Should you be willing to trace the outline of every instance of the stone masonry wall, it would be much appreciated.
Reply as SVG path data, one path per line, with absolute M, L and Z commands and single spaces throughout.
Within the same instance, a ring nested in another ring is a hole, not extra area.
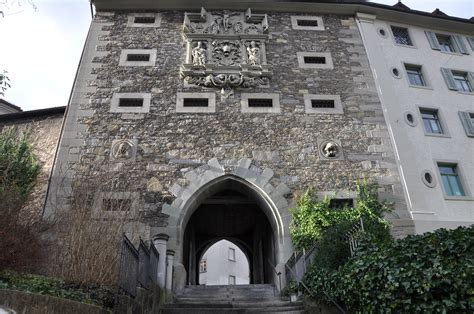
M 185 187 L 189 182 L 184 175 L 190 171 L 206 167 L 209 160 L 216 158 L 224 165 L 233 163 L 242 158 L 252 159 L 252 169 L 259 171 L 269 167 L 274 173 L 271 182 L 275 187 L 284 182 L 292 192 L 287 196 L 290 203 L 294 194 L 312 188 L 317 191 L 354 191 L 357 180 L 364 178 L 377 180 L 380 184 L 381 196 L 397 202 L 393 218 L 396 227 L 402 227 L 409 220 L 387 129 L 362 41 L 353 17 L 345 16 L 323 15 L 325 31 L 292 30 L 290 14 L 268 12 L 269 40 L 266 47 L 268 64 L 273 65 L 273 77 L 268 87 L 237 91 L 227 99 L 222 99 L 219 90 L 186 86 L 179 77 L 179 67 L 184 62 L 186 46 L 182 37 L 183 11 L 162 12 L 161 26 L 156 28 L 127 28 L 128 12 L 100 12 L 95 16 L 86 54 L 89 59 L 83 59 L 81 67 L 88 70 L 76 84 L 76 95 L 73 99 L 69 121 L 66 126 L 59 162 L 86 165 L 103 164 L 106 171 L 113 171 L 122 179 L 114 191 L 130 191 L 139 193 L 138 208 L 141 222 L 154 230 L 167 225 L 167 215 L 161 213 L 162 206 L 176 198 L 170 191 L 175 184 Z M 210 92 L 216 92 L 216 113 L 175 113 L 177 92 Z M 279 93 L 282 113 L 241 113 L 240 92 L 261 93 Z M 149 113 L 110 113 L 111 99 L 114 93 L 151 93 L 152 99 Z M 340 95 L 344 114 L 305 114 L 304 94 L 325 94 Z M 132 67 L 118 66 L 121 49 L 151 49 L 157 49 L 157 61 L 155 67 Z M 304 69 L 298 67 L 297 52 L 331 52 L 334 69 Z M 118 162 L 110 159 L 112 142 L 118 139 L 137 140 L 137 153 L 133 161 Z M 339 140 L 343 150 L 343 160 L 321 160 L 317 143 L 329 139 Z M 393 230 L 398 235 L 408 232 L 403 228 Z
M 0 129 L 7 127 L 16 127 L 22 130 L 28 130 L 33 148 L 34 152 L 38 158 L 41 166 L 41 171 L 38 177 L 37 182 L 27 202 L 24 207 L 27 211 L 41 214 L 43 209 L 49 179 L 60 134 L 63 117 L 63 114 L 50 114 L 28 118 L 17 118 L 7 121 L 0 121 Z

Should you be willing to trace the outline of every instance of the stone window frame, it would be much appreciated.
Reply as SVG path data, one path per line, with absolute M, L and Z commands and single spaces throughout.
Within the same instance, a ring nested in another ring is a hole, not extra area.
M 157 55 L 157 49 L 122 49 L 121 52 L 119 62 L 119 66 L 134 66 L 138 67 L 145 66 L 155 66 Z M 130 54 L 147 54 L 151 55 L 149 61 L 127 61 L 127 56 Z
M 344 114 L 343 110 L 342 103 L 340 95 L 317 94 L 304 94 L 305 112 L 308 114 Z M 334 100 L 334 108 L 313 108 L 311 100 Z
M 402 61 L 401 64 L 402 64 L 402 68 L 404 72 L 406 81 L 409 87 L 411 88 L 415 88 L 433 90 L 432 86 L 430 82 L 431 81 L 427 74 L 426 67 L 420 64 L 409 62 Z M 411 84 L 408 72 L 407 67 L 412 68 L 418 68 L 422 78 L 425 85 L 415 85 Z
M 150 109 L 151 99 L 151 93 L 114 93 L 111 100 L 110 112 L 115 113 L 148 113 Z M 139 107 L 120 107 L 119 104 L 121 98 L 143 98 L 143 106 Z
M 161 26 L 162 14 L 160 13 L 132 13 L 128 15 L 127 27 L 134 27 L 153 28 L 159 27 Z M 155 17 L 155 22 L 153 23 L 135 23 L 134 21 L 136 17 Z
M 280 93 L 241 93 L 241 113 L 281 113 L 280 97 Z M 272 107 L 248 107 L 248 100 L 253 98 L 262 99 L 272 99 Z
M 127 217 L 136 217 L 138 213 L 139 209 L 139 204 L 140 196 L 139 192 L 112 192 L 110 191 L 106 192 L 102 191 L 98 191 L 95 196 L 92 214 L 94 218 L 120 218 L 126 214 L 127 214 Z M 130 211 L 125 212 L 123 211 L 104 211 L 102 207 L 103 201 L 106 199 L 118 199 L 116 200 L 125 199 L 131 199 L 131 206 Z
M 299 68 L 308 69 L 334 69 L 334 67 L 332 57 L 330 52 L 297 52 L 297 56 L 298 64 Z M 322 64 L 308 64 L 304 62 L 304 57 L 325 57 L 326 63 Z
M 324 22 L 322 16 L 301 16 L 297 15 L 299 16 L 291 16 L 291 21 L 292 29 L 297 30 L 301 30 L 320 31 L 324 31 L 325 29 Z M 302 26 L 298 25 L 298 20 L 310 20 L 314 21 L 315 20 L 318 22 L 318 26 Z
M 425 135 L 425 136 L 440 137 L 449 138 L 451 137 L 448 129 L 447 124 L 445 121 L 444 116 L 440 108 L 438 107 L 417 106 L 418 108 L 418 112 L 420 123 L 421 126 Z M 423 118 L 422 111 L 429 111 L 436 112 L 437 116 L 441 129 L 443 133 L 431 133 L 427 131 L 425 127 Z
M 216 96 L 214 92 L 178 92 L 176 98 L 176 113 L 216 113 Z M 208 107 L 184 107 L 184 98 L 208 98 Z
M 321 200 L 322 200 L 326 197 L 328 197 L 332 199 L 353 199 L 353 203 L 354 207 L 357 206 L 357 193 L 356 191 L 346 190 L 338 190 L 336 191 L 317 191 L 317 198 Z
M 407 25 L 398 24 L 394 23 L 390 23 L 389 26 L 390 32 L 392 36 L 393 42 L 394 45 L 397 46 L 407 48 L 418 49 L 418 47 L 415 40 L 415 36 L 413 36 L 413 30 Z M 395 35 L 394 35 L 392 27 L 399 28 L 403 28 L 407 30 L 408 36 L 412 44 L 413 45 L 407 45 L 401 44 L 396 42 Z
M 459 160 L 437 159 L 433 160 L 435 166 L 436 172 L 436 178 L 440 183 L 439 185 L 442 191 L 445 200 L 462 201 L 474 201 L 470 190 L 470 186 L 467 184 L 468 182 L 466 179 L 464 170 Z M 448 165 L 455 166 L 457 175 L 459 179 L 460 184 L 464 192 L 465 196 L 452 196 L 447 194 L 445 189 L 439 168 L 439 167 L 443 165 Z

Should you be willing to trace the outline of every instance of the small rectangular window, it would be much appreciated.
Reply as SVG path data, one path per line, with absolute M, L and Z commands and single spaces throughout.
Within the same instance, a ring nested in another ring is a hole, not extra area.
M 130 199 L 103 199 L 102 208 L 105 211 L 130 211 L 132 206 L 132 200 Z
M 311 99 L 311 104 L 312 108 L 335 108 L 335 101 L 331 99 L 332 100 L 326 99 Z
M 474 137 L 474 113 L 470 112 L 467 112 L 459 111 L 459 116 L 461 120 L 461 122 L 468 137 Z
M 471 92 L 473 91 L 470 80 L 469 80 L 467 72 L 460 72 L 452 71 L 453 78 L 455 83 L 455 85 L 458 91 Z
M 304 26 L 315 27 L 319 26 L 318 21 L 319 20 L 313 20 L 297 19 L 297 25 L 300 26 Z
M 137 16 L 135 17 L 133 22 L 139 24 L 154 24 L 155 22 L 155 16 Z
M 330 208 L 337 209 L 339 209 L 350 208 L 354 206 L 354 202 L 352 198 L 342 198 L 338 199 L 331 199 L 329 204 Z
M 257 98 L 249 98 L 248 101 L 248 107 L 255 107 L 253 108 L 259 107 L 257 108 L 266 107 L 273 107 L 273 100 L 270 98 L 261 99 Z
M 144 101 L 144 99 L 142 98 L 120 98 L 119 101 L 119 107 L 143 107 Z
M 438 114 L 438 110 L 420 109 L 420 114 L 421 112 L 424 128 L 426 132 L 426 133 L 433 134 L 444 134 Z
M 233 248 L 229 248 L 228 254 L 228 258 L 230 261 L 234 261 L 236 260 L 235 257 L 235 249 Z
M 209 103 L 209 99 L 207 98 L 184 98 L 183 101 L 183 107 L 208 107 Z
M 231 275 L 229 275 L 228 284 L 231 285 L 235 285 L 236 283 L 236 277 Z
M 408 29 L 407 28 L 392 26 L 391 25 L 391 29 L 394 36 L 395 42 L 396 43 L 400 45 L 414 46 L 409 35 Z
M 448 196 L 465 196 L 465 193 L 459 177 L 457 164 L 450 164 L 438 163 L 438 166 L 443 186 L 444 190 Z
M 326 63 L 326 59 L 325 57 L 309 56 L 304 56 L 304 63 L 307 64 L 324 64 Z
M 200 267 L 200 273 L 208 272 L 207 271 L 207 261 L 205 260 L 201 260 Z
M 415 86 L 427 86 L 426 82 L 423 76 L 422 69 L 422 67 L 417 65 L 405 65 L 405 67 L 408 78 L 410 85 Z
M 127 60 L 125 61 L 132 61 L 145 62 L 149 62 L 150 60 L 150 55 L 148 54 L 127 54 Z
M 451 36 L 436 34 L 436 37 L 441 51 L 450 52 L 455 52 L 455 51 Z

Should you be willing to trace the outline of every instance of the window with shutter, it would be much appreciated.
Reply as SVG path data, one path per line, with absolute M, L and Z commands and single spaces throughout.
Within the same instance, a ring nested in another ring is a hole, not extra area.
M 472 137 L 474 137 L 474 113 L 472 112 L 465 112 L 459 111 L 459 116 L 462 124 L 465 130 L 467 136 Z

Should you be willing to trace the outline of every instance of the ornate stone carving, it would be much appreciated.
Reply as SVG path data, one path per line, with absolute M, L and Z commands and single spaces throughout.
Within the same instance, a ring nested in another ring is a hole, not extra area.
M 335 140 L 328 140 L 320 142 L 319 148 L 320 146 L 320 151 L 321 157 L 326 158 L 324 159 L 338 160 L 343 159 L 343 157 L 341 145 L 339 141 Z
M 196 47 L 195 46 L 192 50 L 192 53 L 193 65 L 198 66 L 203 66 L 206 64 L 207 58 L 207 53 L 206 48 L 204 48 L 201 41 L 198 41 Z
M 129 140 L 115 140 L 112 144 L 111 153 L 111 157 L 115 160 L 130 160 L 135 158 L 136 150 L 136 145 L 135 141 Z
M 183 26 L 184 36 L 188 46 L 186 60 L 180 69 L 180 76 L 186 83 L 200 86 L 221 88 L 221 92 L 225 97 L 231 94 L 234 87 L 250 88 L 268 84 L 272 74 L 272 67 L 266 63 L 266 55 L 265 44 L 268 37 L 268 23 L 266 14 L 253 14 L 250 9 L 245 12 L 234 12 L 226 10 L 219 12 L 207 12 L 203 7 L 200 13 L 186 13 Z
M 218 65 L 227 66 L 232 65 L 236 65 L 240 64 L 241 60 L 241 43 L 236 40 L 230 41 L 232 40 L 214 40 L 212 43 L 213 48 L 212 53 L 212 58 Z

